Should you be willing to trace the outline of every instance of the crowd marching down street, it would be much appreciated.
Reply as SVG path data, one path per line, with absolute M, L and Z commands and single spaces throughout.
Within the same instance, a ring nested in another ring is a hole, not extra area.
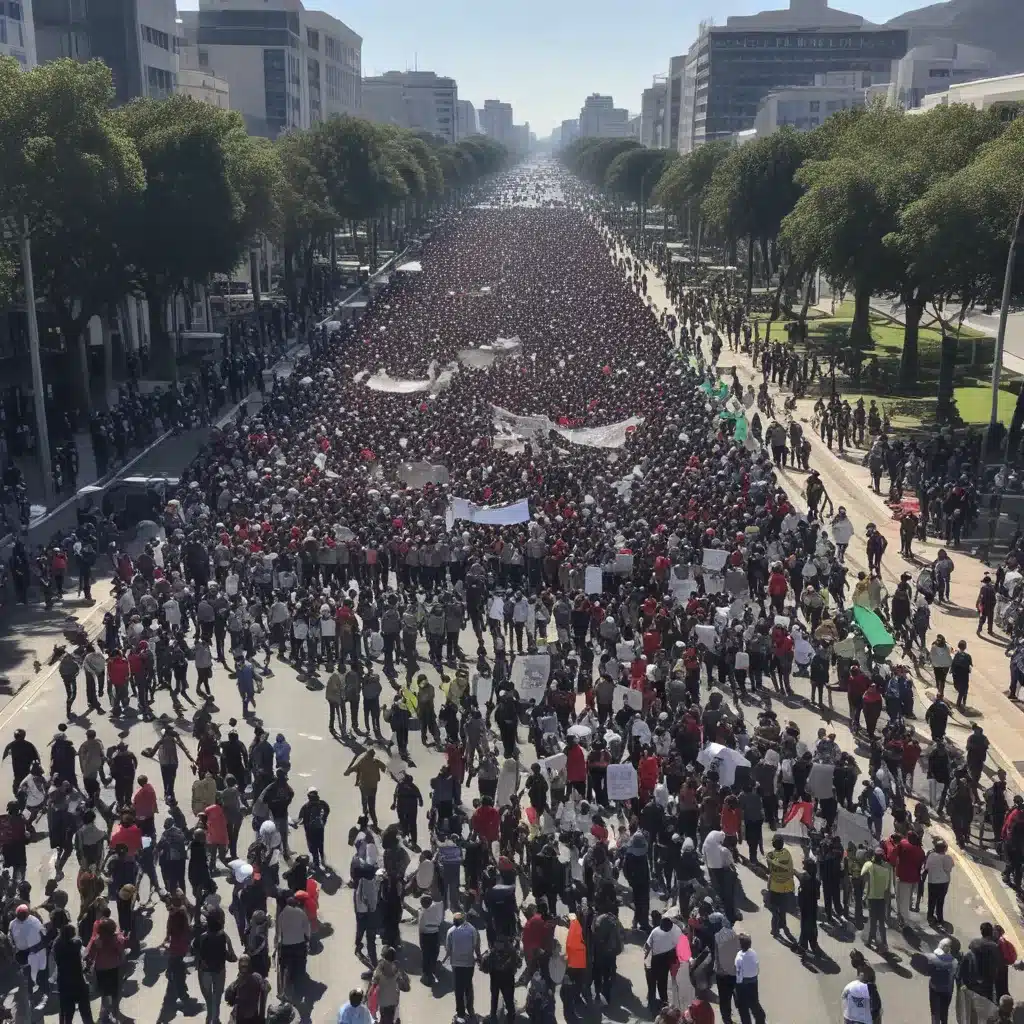
M 666 287 L 672 309 L 654 309 L 647 272 L 578 183 L 550 164 L 531 163 L 487 184 L 475 206 L 452 210 L 353 323 L 331 323 L 258 408 L 221 430 L 182 475 L 153 540 L 103 552 L 87 516 L 74 538 L 87 594 L 108 605 L 99 630 L 72 629 L 54 675 L 64 683 L 3 725 L 13 796 L 0 820 L 11 1019 L 166 1020 L 205 1013 L 206 1024 L 305 1020 L 391 1024 L 420 1011 L 493 1019 L 658 1018 L 661 1024 L 822 1020 L 853 1023 L 1018 1020 L 1012 923 L 986 910 L 963 869 L 973 851 L 1019 893 L 1024 873 L 1024 810 L 976 717 L 962 743 L 947 731 L 967 713 L 976 638 L 937 634 L 931 615 L 948 607 L 961 526 L 978 514 L 969 446 L 906 447 L 886 435 L 879 413 L 823 399 L 816 421 L 824 440 L 864 447 L 873 476 L 926 497 L 900 530 L 904 556 L 921 534 L 943 537 L 948 548 L 887 590 L 885 534 L 832 502 L 800 422 L 775 417 L 771 388 L 814 380 L 814 367 L 789 344 L 761 342 L 759 323 L 724 286 Z M 1022 582 L 1015 554 L 978 582 L 976 636 L 994 635 L 997 606 Z M 851 566 L 853 538 L 866 539 L 867 567 Z M 73 575 L 66 559 L 48 586 L 64 591 Z M 1015 691 L 1024 663 L 1006 661 Z

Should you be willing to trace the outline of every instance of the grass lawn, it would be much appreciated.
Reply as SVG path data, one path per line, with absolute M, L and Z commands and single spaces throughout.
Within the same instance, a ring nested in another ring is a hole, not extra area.
M 859 385 L 855 385 L 844 376 L 838 390 L 853 404 L 858 397 L 875 398 L 888 409 L 893 426 L 900 429 L 917 429 L 934 422 L 941 351 L 941 331 L 934 327 L 922 327 L 919 332 L 919 376 L 917 386 L 908 390 L 898 390 L 898 375 L 903 346 L 904 328 L 901 324 L 879 313 L 871 312 L 870 328 L 874 346 L 866 351 L 865 365 L 872 354 L 877 358 L 879 366 L 879 387 L 873 391 L 863 376 Z M 961 417 L 968 424 L 988 423 L 990 407 L 990 379 L 995 339 L 969 328 L 961 329 L 955 377 L 955 396 Z M 809 324 L 808 349 L 817 353 L 824 364 L 835 347 L 845 348 L 853 316 L 852 301 L 838 305 L 835 316 L 825 316 Z M 1006 423 L 1010 419 L 1022 381 L 1017 375 L 1004 371 L 999 403 L 1000 417 Z

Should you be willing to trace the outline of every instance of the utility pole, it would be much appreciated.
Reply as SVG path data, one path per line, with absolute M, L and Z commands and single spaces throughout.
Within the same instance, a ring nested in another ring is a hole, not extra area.
M 20 242 L 28 327 L 38 451 L 45 499 L 48 508 L 52 505 L 54 497 L 50 447 L 46 411 L 46 399 L 41 368 L 40 345 L 34 287 L 28 219 L 24 217 L 21 228 Z
M 1006 330 L 1013 285 L 1017 248 L 1021 238 L 1022 223 L 1024 225 L 1024 195 L 1022 195 L 1013 230 L 1006 264 L 998 328 L 993 359 L 991 390 L 991 410 L 985 445 L 985 453 L 990 448 L 992 436 L 999 422 L 998 409 L 999 391 Z

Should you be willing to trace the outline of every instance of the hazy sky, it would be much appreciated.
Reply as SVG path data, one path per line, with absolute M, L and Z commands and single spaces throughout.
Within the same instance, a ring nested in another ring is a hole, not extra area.
M 750 15 L 774 7 L 788 7 L 788 0 L 648 0 L 641 3 L 610 0 L 393 0 L 358 4 L 345 0 L 303 0 L 308 7 L 321 8 L 338 17 L 363 37 L 363 74 L 417 68 L 456 78 L 460 98 L 472 100 L 479 109 L 489 97 L 512 103 L 516 123 L 527 121 L 541 138 L 563 119 L 577 117 L 585 96 L 594 91 L 612 95 L 617 105 L 639 113 L 640 96 L 654 74 L 666 72 L 671 55 L 686 52 L 695 38 L 699 22 L 706 18 L 723 25 L 729 15 Z M 879 22 L 926 4 L 930 0 L 830 0 L 830 5 Z M 195 9 L 199 0 L 180 0 L 179 6 Z

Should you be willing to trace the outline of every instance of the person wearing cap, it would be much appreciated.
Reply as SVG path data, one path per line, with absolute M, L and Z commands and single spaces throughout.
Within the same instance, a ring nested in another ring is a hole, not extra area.
M 327 802 L 321 799 L 316 787 L 310 787 L 307 792 L 307 799 L 300 809 L 295 823 L 303 827 L 312 864 L 315 870 L 323 870 L 326 866 L 326 859 L 324 847 L 326 822 L 330 813 L 330 808 Z
M 28 904 L 22 903 L 17 906 L 14 918 L 9 925 L 9 935 L 28 983 L 29 994 L 31 997 L 34 985 L 38 985 L 41 993 L 45 993 L 48 989 L 47 965 L 48 957 L 46 945 L 46 929 L 37 915 L 32 913 Z

